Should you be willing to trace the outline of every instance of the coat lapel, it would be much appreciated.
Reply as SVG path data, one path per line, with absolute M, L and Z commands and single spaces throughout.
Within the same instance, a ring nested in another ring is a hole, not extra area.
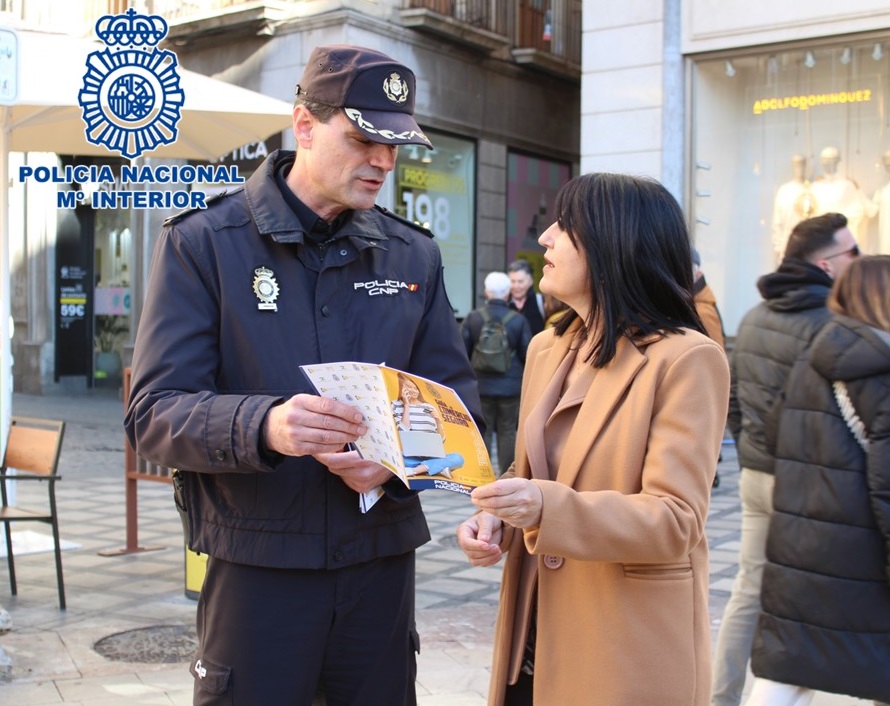
M 544 436 L 545 426 L 552 415 L 552 411 L 557 406 L 562 383 L 566 373 L 566 369 L 571 365 L 572 357 L 566 349 L 563 353 L 563 357 L 552 374 L 542 377 L 546 385 L 530 411 L 524 427 L 528 460 L 532 478 L 547 480 L 552 479 L 550 470 L 547 464 Z
M 580 405 L 571 427 L 562 460 L 559 467 L 556 480 L 568 486 L 572 486 L 591 448 L 610 417 L 614 413 L 631 382 L 646 362 L 646 357 L 626 336 L 618 340 L 615 357 L 606 367 L 596 370 L 585 370 L 551 416 L 549 424 L 558 423 L 559 414 L 570 413 L 570 407 Z
M 564 336 L 552 338 L 549 347 L 543 348 L 527 361 L 522 393 L 522 400 L 520 418 L 520 432 L 517 441 L 515 468 L 516 476 L 549 479 L 543 447 L 542 435 L 546 417 L 535 424 L 530 423 L 530 418 L 536 417 L 535 412 L 541 409 L 540 403 L 556 373 L 567 354 L 577 326 L 573 326 Z M 551 405 L 545 409 L 553 409 Z

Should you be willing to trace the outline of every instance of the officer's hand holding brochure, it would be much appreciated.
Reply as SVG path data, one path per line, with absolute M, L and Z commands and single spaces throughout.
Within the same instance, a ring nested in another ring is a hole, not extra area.
M 352 445 L 364 458 L 379 463 L 387 468 L 411 489 L 442 489 L 468 494 L 475 488 L 496 479 L 486 447 L 478 428 L 465 406 L 453 389 L 422 377 L 382 365 L 354 362 L 337 362 L 324 364 L 300 365 L 301 369 L 320 395 L 353 405 L 363 413 L 368 432 Z M 366 512 L 382 494 L 382 489 L 378 488 L 360 498 L 361 511 Z

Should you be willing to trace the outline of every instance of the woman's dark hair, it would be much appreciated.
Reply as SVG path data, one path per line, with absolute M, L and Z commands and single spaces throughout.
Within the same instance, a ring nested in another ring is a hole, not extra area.
M 589 319 L 583 323 L 587 332 L 598 332 L 590 357 L 597 368 L 612 361 L 619 337 L 639 338 L 655 332 L 680 332 L 683 327 L 705 332 L 695 309 L 692 292 L 693 283 L 691 246 L 684 216 L 678 203 L 665 187 L 653 179 L 606 173 L 592 173 L 573 178 L 562 187 L 556 197 L 557 223 L 586 259 L 591 295 Z M 578 314 L 562 317 L 555 327 L 557 335 L 563 335 Z

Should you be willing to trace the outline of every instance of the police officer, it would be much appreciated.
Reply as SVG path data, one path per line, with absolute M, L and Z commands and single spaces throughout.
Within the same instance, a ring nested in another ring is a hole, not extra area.
M 199 646 L 192 667 L 196 704 L 310 704 L 320 688 L 329 706 L 414 704 L 417 639 L 414 617 L 414 549 L 431 538 L 417 497 L 383 467 L 363 460 L 345 447 L 367 431 L 356 408 L 314 394 L 298 365 L 348 360 L 388 364 L 453 387 L 481 424 L 480 406 L 475 380 L 444 288 L 441 256 L 429 233 L 374 205 L 400 144 L 432 145 L 414 119 L 415 78 L 411 70 L 380 52 L 340 44 L 313 49 L 298 87 L 292 125 L 298 150 L 273 152 L 242 188 L 213 201 L 205 210 L 180 214 L 166 222 L 155 251 L 135 347 L 131 393 L 125 425 L 136 453 L 154 462 L 179 469 L 176 486 L 191 549 L 209 556 L 197 619 Z M 384 496 L 364 515 L 359 508 L 360 495 L 382 485 Z

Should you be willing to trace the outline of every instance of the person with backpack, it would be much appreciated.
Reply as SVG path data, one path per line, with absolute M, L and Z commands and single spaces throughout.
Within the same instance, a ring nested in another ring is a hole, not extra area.
M 489 272 L 484 281 L 486 304 L 468 313 L 461 326 L 461 331 L 472 366 L 477 376 L 486 428 L 483 437 L 490 454 L 492 453 L 492 433 L 496 433 L 498 467 L 501 473 L 505 472 L 513 462 L 519 411 L 520 390 L 526 351 L 532 336 L 528 321 L 525 317 L 509 308 L 507 301 L 510 291 L 510 278 L 505 272 Z

